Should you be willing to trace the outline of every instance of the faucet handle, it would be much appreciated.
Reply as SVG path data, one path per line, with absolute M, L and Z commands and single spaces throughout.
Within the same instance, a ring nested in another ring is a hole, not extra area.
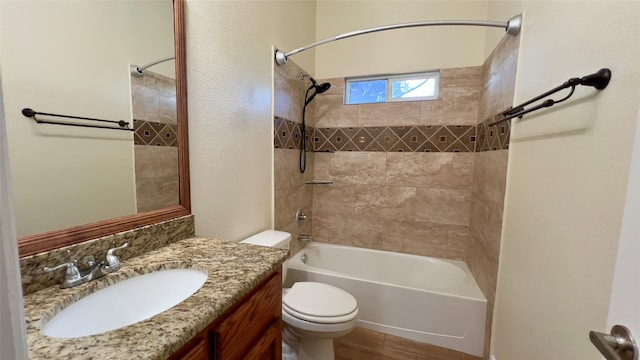
M 106 257 L 107 264 L 109 267 L 120 266 L 120 260 L 118 256 L 114 255 L 114 252 L 117 250 L 123 249 L 127 247 L 128 247 L 128 243 L 124 243 L 124 244 L 118 247 L 112 248 L 108 250 Z
M 79 269 L 77 267 L 77 260 L 72 260 L 72 261 L 65 263 L 61 264 L 51 268 L 49 267 L 45 267 L 42 269 L 46 272 L 51 272 L 62 268 L 66 268 L 66 280 L 75 279 L 79 278 L 81 277 Z

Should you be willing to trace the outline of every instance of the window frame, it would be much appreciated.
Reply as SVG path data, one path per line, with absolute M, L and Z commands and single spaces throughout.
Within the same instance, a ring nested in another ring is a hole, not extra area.
M 343 105 L 356 105 L 375 104 L 392 103 L 414 101 L 420 101 L 437 100 L 439 95 L 440 81 L 440 73 L 439 69 L 434 71 L 427 71 L 411 73 L 378 75 L 367 76 L 347 77 L 345 78 L 345 82 L 343 98 Z M 375 81 L 378 80 L 386 80 L 386 100 L 381 102 L 355 103 L 350 103 L 349 93 L 351 83 L 354 83 L 368 81 Z M 404 98 L 392 98 L 392 82 L 421 79 L 422 78 L 431 79 L 435 79 L 434 92 L 433 96 L 428 96 Z

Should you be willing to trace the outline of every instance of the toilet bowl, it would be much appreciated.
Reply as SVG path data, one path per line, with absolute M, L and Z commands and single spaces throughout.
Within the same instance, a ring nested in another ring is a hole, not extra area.
M 283 289 L 282 304 L 282 317 L 284 324 L 283 347 L 292 351 L 283 352 L 283 359 L 318 360 L 334 360 L 333 339 L 346 335 L 354 328 L 357 320 L 358 308 L 356 299 L 350 293 L 331 285 L 315 282 L 298 282 L 288 289 Z M 257 245 L 288 249 L 291 235 L 285 232 L 273 230 L 266 230 L 240 242 Z M 287 261 L 283 265 L 283 283 L 286 276 L 287 268 Z

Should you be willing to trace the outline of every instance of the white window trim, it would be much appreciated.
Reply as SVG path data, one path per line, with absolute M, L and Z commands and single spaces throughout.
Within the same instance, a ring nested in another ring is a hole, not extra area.
M 438 100 L 440 83 L 440 71 L 429 71 L 427 72 L 411 73 L 403 74 L 370 76 L 345 78 L 344 97 L 343 103 L 346 105 L 354 105 L 377 104 L 395 102 L 423 101 L 430 100 Z M 349 84 L 352 82 L 373 81 L 376 80 L 387 80 L 387 99 L 383 102 L 369 103 L 353 104 L 349 103 Z M 392 98 L 392 82 L 397 81 L 418 79 L 420 78 L 431 78 L 435 79 L 434 95 L 425 97 L 397 98 Z

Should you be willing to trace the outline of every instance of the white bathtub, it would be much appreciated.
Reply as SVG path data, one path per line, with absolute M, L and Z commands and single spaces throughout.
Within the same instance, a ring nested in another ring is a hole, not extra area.
M 479 356 L 483 354 L 486 308 L 486 300 L 465 263 L 461 261 L 434 258 L 314 242 L 287 261 L 288 269 L 285 286 L 301 281 L 316 281 L 334 285 L 351 293 L 358 300 L 359 312 L 358 326 Z

